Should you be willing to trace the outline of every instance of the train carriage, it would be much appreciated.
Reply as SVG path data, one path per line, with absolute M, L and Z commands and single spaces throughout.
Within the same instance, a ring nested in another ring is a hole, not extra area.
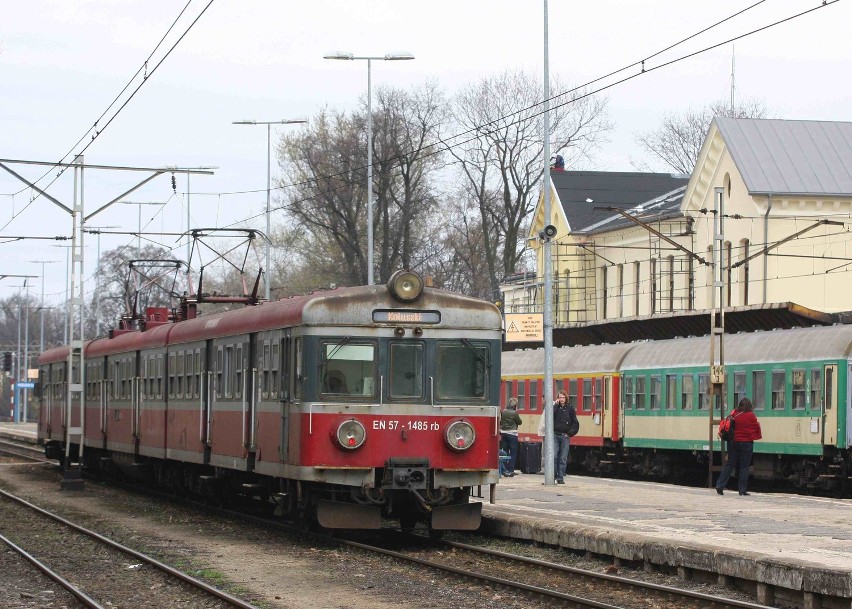
M 268 498 L 282 510 L 309 517 L 330 528 L 376 528 L 382 516 L 398 519 L 405 528 L 424 520 L 434 529 L 471 529 L 479 526 L 481 504 L 468 502 L 471 487 L 496 483 L 500 369 L 501 317 L 492 304 L 427 287 L 416 274 L 405 272 L 396 274 L 388 285 L 342 288 L 95 339 L 86 345 L 86 389 L 83 458 L 86 467 L 113 467 L 154 478 L 165 484 L 218 495 L 235 492 Z M 38 431 L 49 456 L 64 455 L 65 411 L 48 390 Z M 67 347 L 45 352 L 38 362 L 44 375 L 51 379 L 66 367 Z M 71 406 L 72 422 L 79 419 L 79 403 Z M 68 390 L 60 380 L 54 388 L 56 396 Z
M 848 421 L 850 417 L 849 356 L 852 345 L 852 326 L 832 326 L 725 335 L 726 382 L 724 399 L 727 412 L 743 397 L 751 398 L 762 428 L 763 439 L 755 444 L 753 470 L 756 477 L 768 479 L 785 479 L 799 486 L 835 486 L 847 478 Z M 709 339 L 705 337 L 637 343 L 622 364 L 625 428 L 624 449 L 636 472 L 665 477 L 675 474 L 674 468 L 701 465 L 712 437 L 716 451 L 722 448 L 714 430 L 710 428 L 710 408 L 715 407 L 714 419 L 719 419 L 718 405 L 709 394 Z M 683 450 L 696 456 L 694 460 L 683 460 Z
M 575 407 L 580 425 L 579 433 L 571 439 L 572 461 L 581 462 L 590 469 L 610 471 L 615 464 L 615 450 L 622 436 L 622 422 L 620 404 L 620 383 L 619 366 L 632 345 L 619 344 L 555 349 L 553 357 L 554 383 L 553 394 L 563 389 L 568 393 L 569 403 Z M 538 435 L 539 421 L 543 407 L 543 385 L 544 353 L 543 349 L 504 352 L 503 357 L 503 381 L 502 404 L 512 397 L 518 398 L 523 423 L 519 431 L 519 440 L 541 442 Z

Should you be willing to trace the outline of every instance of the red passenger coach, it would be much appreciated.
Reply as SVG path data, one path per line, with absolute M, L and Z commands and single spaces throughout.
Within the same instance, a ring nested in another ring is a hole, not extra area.
M 218 495 L 237 493 L 266 499 L 271 507 L 336 528 L 377 528 L 382 517 L 394 518 L 406 529 L 423 520 L 433 529 L 471 529 L 479 526 L 481 504 L 469 502 L 470 487 L 497 482 L 498 407 L 500 396 L 501 316 L 492 304 L 425 286 L 417 274 L 399 271 L 386 286 L 342 288 L 216 314 L 124 331 L 85 344 L 85 418 L 80 424 L 80 403 L 67 407 L 67 347 L 44 352 L 39 361 L 44 386 L 39 434 L 49 457 L 64 458 L 68 417 L 72 427 L 82 425 L 82 447 L 74 434 L 69 449 L 88 468 L 110 467 L 199 493 Z

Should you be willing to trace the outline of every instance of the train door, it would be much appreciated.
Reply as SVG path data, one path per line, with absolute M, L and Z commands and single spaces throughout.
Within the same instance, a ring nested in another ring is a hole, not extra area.
M 838 416 L 837 409 L 838 404 L 837 395 L 837 365 L 827 365 L 824 367 L 823 384 L 823 445 L 837 446 L 837 441 Z
M 215 383 L 216 357 L 216 349 L 212 340 L 208 340 L 202 352 L 203 359 L 200 408 L 200 433 L 203 450 L 203 461 L 205 465 L 210 463 L 211 451 L 211 432 L 213 403 L 215 399 L 216 391 Z
M 261 366 L 252 366 L 252 363 L 257 362 L 257 356 L 259 348 L 258 334 L 250 334 L 247 348 L 247 352 L 237 364 L 245 368 L 243 376 L 245 384 L 243 396 L 247 411 L 246 415 L 248 422 L 244 439 L 249 455 L 249 469 L 253 469 L 254 462 L 257 445 L 256 435 L 258 426 L 258 412 L 260 387 L 258 381 L 258 371 Z M 265 359 L 263 363 L 265 367 L 261 368 L 266 374 L 269 369 L 268 353 L 264 353 Z M 264 386 L 264 391 L 269 391 L 268 387 Z M 268 346 L 268 341 L 263 343 Z
M 612 436 L 611 423 L 612 414 L 611 409 L 612 378 L 606 375 L 603 379 L 604 386 L 602 402 L 600 405 L 600 424 L 603 437 L 608 439 Z
M 289 434 L 290 422 L 293 415 L 293 407 L 291 373 L 292 368 L 291 361 L 291 330 L 288 328 L 283 330 L 280 346 L 280 354 L 281 360 L 279 368 L 280 373 L 279 390 L 279 401 L 281 412 L 279 451 L 279 461 L 288 462 L 289 440 Z

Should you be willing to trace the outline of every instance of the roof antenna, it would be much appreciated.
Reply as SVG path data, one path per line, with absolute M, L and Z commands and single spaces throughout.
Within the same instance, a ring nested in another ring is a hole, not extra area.
M 735 113 L 735 44 L 732 42 L 731 80 L 730 85 L 730 115 L 732 118 L 736 118 Z

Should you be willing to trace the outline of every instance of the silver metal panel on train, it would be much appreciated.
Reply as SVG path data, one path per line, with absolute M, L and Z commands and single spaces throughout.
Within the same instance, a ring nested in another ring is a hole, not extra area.
M 805 328 L 724 335 L 725 364 L 733 364 L 840 359 L 848 357 L 852 344 L 852 324 L 834 326 Z M 710 337 L 696 337 L 666 340 L 635 344 L 623 361 L 622 370 L 709 365 Z
M 627 353 L 636 345 L 633 344 L 617 344 L 611 345 L 565 347 L 553 349 L 553 369 L 555 373 L 563 374 L 616 371 Z M 503 352 L 502 360 L 502 375 L 539 375 L 544 373 L 544 350 L 540 349 Z

